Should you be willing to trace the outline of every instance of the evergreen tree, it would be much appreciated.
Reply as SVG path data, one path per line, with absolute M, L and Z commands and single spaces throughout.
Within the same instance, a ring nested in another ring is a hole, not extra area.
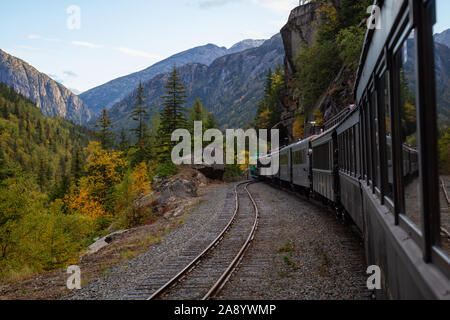
M 103 108 L 103 111 L 102 116 L 98 121 L 98 122 L 95 127 L 100 129 L 96 134 L 100 141 L 102 147 L 106 150 L 110 149 L 113 147 L 116 134 L 109 130 L 113 127 L 112 123 L 107 114 L 107 112 L 106 108 Z
M 181 81 L 175 65 L 165 88 L 167 94 L 161 97 L 164 101 L 163 106 L 164 106 L 161 117 L 161 121 L 159 130 L 159 134 L 161 141 L 162 150 L 161 155 L 163 159 L 169 157 L 173 143 L 171 140 L 172 133 L 177 129 L 186 129 L 187 125 L 186 116 L 185 117 L 186 110 L 183 106 L 187 97 L 185 88 Z
M 124 152 L 128 151 L 129 147 L 129 142 L 128 137 L 126 133 L 124 128 L 122 127 L 120 135 L 119 148 L 120 151 Z
M 143 95 L 144 89 L 141 81 L 137 90 L 137 103 L 134 108 L 131 114 L 131 118 L 138 123 L 137 127 L 130 131 L 134 132 L 137 139 L 137 146 L 141 149 L 145 148 L 144 143 L 146 129 L 146 125 L 147 127 L 146 121 L 149 117 L 147 109 L 144 105 L 145 98 Z
M 83 174 L 83 163 L 80 149 L 78 147 L 76 150 L 75 148 L 72 164 L 72 174 L 73 180 L 76 185 L 78 185 L 78 183 Z
M 207 114 L 207 118 L 205 126 L 205 130 L 217 128 L 218 124 L 216 120 L 215 119 L 214 114 L 212 112 L 208 112 Z

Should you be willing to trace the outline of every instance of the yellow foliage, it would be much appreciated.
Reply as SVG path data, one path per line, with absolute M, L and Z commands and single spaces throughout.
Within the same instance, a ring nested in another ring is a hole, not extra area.
M 314 113 L 315 120 L 316 124 L 316 127 L 322 127 L 324 124 L 323 114 L 321 110 L 320 109 L 316 109 Z
M 265 128 L 269 129 L 270 123 L 270 111 L 271 110 L 267 109 L 258 115 L 257 124 L 258 128 Z
M 149 171 L 146 163 L 142 162 L 135 168 L 132 174 L 132 182 L 131 191 L 135 196 L 139 196 L 141 194 L 147 194 L 151 192 L 151 185 L 149 181 Z
M 300 115 L 296 120 L 294 123 L 293 128 L 293 136 L 298 138 L 299 139 L 303 139 L 304 135 L 304 116 L 302 115 Z
M 95 182 L 93 181 L 91 177 L 85 177 L 80 180 L 79 186 L 77 192 L 66 197 L 66 201 L 70 210 L 73 212 L 77 212 L 94 220 L 101 216 L 105 216 L 106 213 L 102 205 L 99 200 L 94 194 L 93 190 L 96 186 Z

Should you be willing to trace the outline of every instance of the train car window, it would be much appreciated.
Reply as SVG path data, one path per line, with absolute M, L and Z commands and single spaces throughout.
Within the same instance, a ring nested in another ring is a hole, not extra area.
M 380 104 L 380 108 L 384 108 L 384 123 L 380 122 L 380 126 L 384 125 L 385 138 L 383 142 L 383 137 L 381 137 L 381 143 L 384 143 L 386 153 L 383 160 L 385 164 L 384 172 L 382 174 L 384 178 L 385 187 L 384 190 L 384 195 L 392 201 L 393 199 L 393 192 L 394 188 L 393 181 L 393 174 L 392 141 L 391 118 L 391 111 L 389 97 L 388 79 L 389 73 L 385 71 L 379 80 L 379 88 L 380 94 L 379 98 Z
M 374 179 L 373 177 L 374 186 L 379 188 L 380 184 L 380 160 L 379 162 L 380 157 L 379 138 L 378 105 L 376 97 L 376 92 L 372 92 L 371 99 L 371 104 L 372 110 L 371 108 L 372 124 L 372 144 L 373 150 L 372 148 L 373 173 Z
M 367 174 L 368 186 L 372 180 L 372 163 L 371 159 L 372 155 L 371 150 L 371 132 L 370 127 L 371 129 L 370 120 L 370 114 L 367 103 L 366 105 L 365 120 L 365 135 L 366 141 L 365 139 L 366 153 L 366 162 Z
M 344 156 L 345 164 L 344 163 L 345 170 L 348 174 L 348 167 L 349 169 L 348 162 L 348 133 L 346 130 L 344 133 L 344 148 L 345 148 L 344 152 Z
M 440 247 L 450 258 L 450 110 L 448 102 L 448 91 L 446 91 L 444 83 L 448 83 L 448 76 L 439 71 L 439 67 L 435 67 L 436 77 L 437 116 L 438 136 L 438 153 L 440 205 L 441 210 L 440 215 L 441 219 L 440 224 L 441 236 Z M 449 52 L 445 45 L 436 42 L 435 37 L 435 62 L 436 66 L 440 66 L 444 52 Z M 437 0 L 436 4 L 438 13 L 448 0 Z
M 280 156 L 280 165 L 288 165 L 288 154 L 283 154 L 281 155 Z
M 416 106 L 417 106 L 415 93 L 416 77 L 414 30 L 404 42 L 396 56 L 396 64 L 398 67 L 398 73 L 397 78 L 399 91 L 400 113 L 401 146 L 402 164 L 401 168 L 404 190 L 404 215 L 417 226 L 421 226 L 420 201 L 420 180 L 418 166 L 418 157 L 419 151 Z
M 306 149 L 302 149 L 304 150 L 300 150 L 293 152 L 293 164 L 295 165 L 299 165 L 306 164 L 307 159 L 306 154 Z
M 360 122 L 361 126 L 360 128 L 361 140 L 360 147 L 362 152 L 360 152 L 361 156 L 363 180 L 367 179 L 366 158 L 366 150 L 365 129 L 365 113 L 362 107 L 360 107 L 361 111 L 360 116 Z
M 314 169 L 325 170 L 329 171 L 330 169 L 331 171 L 330 156 L 330 143 L 326 143 L 322 145 L 315 148 L 314 147 L 313 157 Z
M 357 177 L 360 177 L 362 174 L 360 156 L 360 128 L 359 124 L 356 124 L 355 129 L 355 153 L 356 169 L 356 173 Z
M 355 139 L 354 128 L 353 126 L 350 130 L 350 151 L 351 151 L 350 155 L 351 159 L 350 158 L 351 167 L 351 171 L 354 176 L 356 172 L 355 167 Z

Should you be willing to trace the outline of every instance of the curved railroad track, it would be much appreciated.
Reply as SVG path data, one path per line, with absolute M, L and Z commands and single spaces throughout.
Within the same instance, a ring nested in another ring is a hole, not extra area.
M 256 182 L 247 182 L 236 184 L 234 191 L 235 195 L 235 209 L 233 214 L 227 225 L 217 237 L 196 257 L 172 278 L 152 294 L 147 300 L 166 299 L 170 299 L 174 300 L 179 299 L 199 299 L 206 300 L 214 297 L 222 288 L 239 264 L 255 235 L 259 221 L 259 211 L 256 202 L 247 187 Z

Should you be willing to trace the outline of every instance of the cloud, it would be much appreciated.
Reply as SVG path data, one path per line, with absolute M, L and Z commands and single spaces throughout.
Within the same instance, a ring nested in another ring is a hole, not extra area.
M 121 47 L 117 47 L 119 48 L 115 48 L 115 50 L 128 55 L 138 57 L 142 57 L 155 60 L 160 60 L 161 58 L 160 56 L 148 53 L 143 51 L 135 50 L 129 48 Z
M 18 48 L 26 50 L 34 51 L 38 51 L 41 49 L 25 45 L 19 45 Z
M 79 76 L 75 73 L 69 70 L 65 71 L 63 71 L 63 75 L 66 77 L 77 77 Z
M 43 37 L 39 35 L 34 34 L 30 34 L 29 36 L 28 34 L 28 39 L 35 40 L 41 40 L 49 42 L 60 42 L 61 40 L 62 39 L 55 38 L 51 38 Z
M 72 41 L 71 44 L 78 46 L 82 46 L 92 48 L 101 48 L 104 46 L 88 42 L 80 41 Z
M 206 9 L 222 6 L 231 3 L 241 2 L 245 2 L 247 0 L 200 0 L 198 4 L 200 8 Z
M 299 1 L 297 0 L 252 0 L 253 3 L 257 4 L 266 8 L 278 14 L 286 16 L 290 13 L 290 11 L 299 5 Z

